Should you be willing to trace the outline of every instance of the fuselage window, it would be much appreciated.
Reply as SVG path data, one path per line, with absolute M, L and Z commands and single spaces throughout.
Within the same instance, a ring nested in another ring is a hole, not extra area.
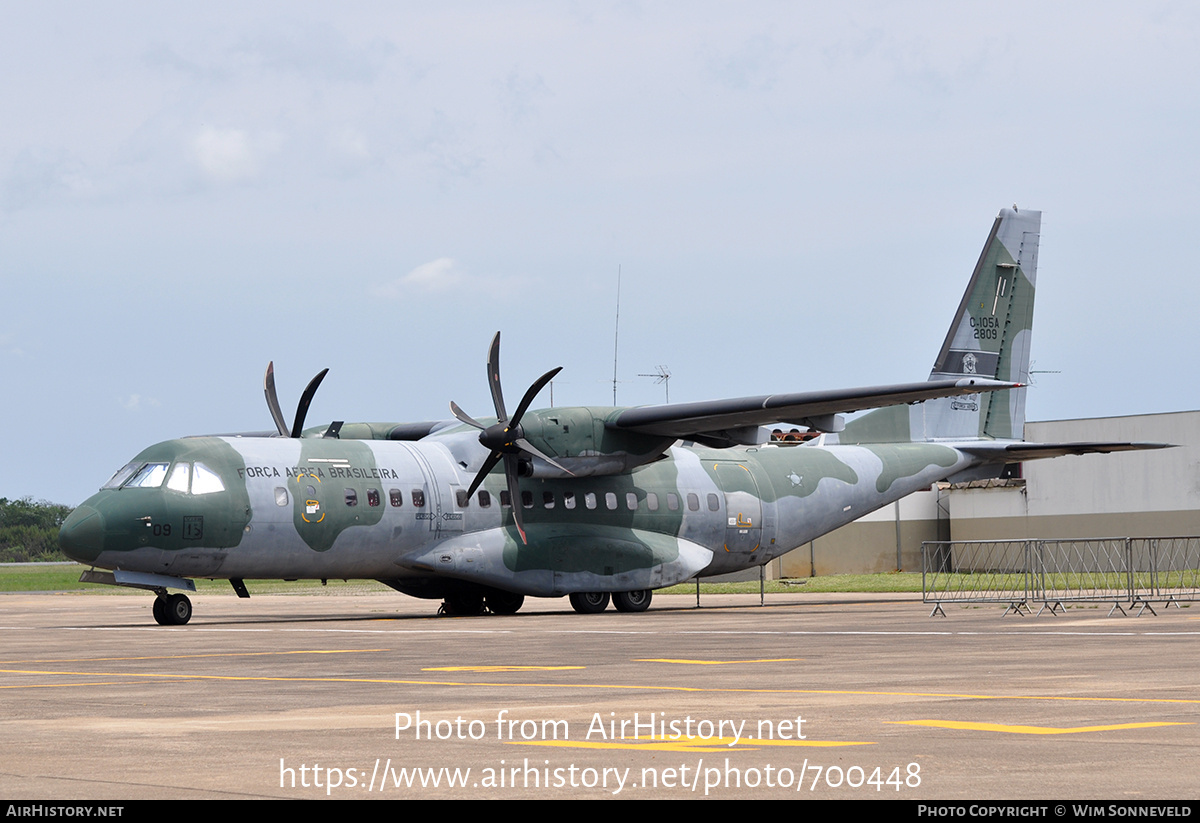
M 167 463 L 148 463 L 139 470 L 135 476 L 126 484 L 125 488 L 156 488 L 161 486 L 167 474 Z
M 511 507 L 512 504 L 509 492 L 506 490 L 502 490 L 500 493 L 500 503 L 501 507 Z
M 525 490 L 521 492 L 522 507 L 527 509 L 532 508 L 534 504 L 532 491 Z
M 587 492 L 584 497 L 585 505 L 589 509 L 595 509 L 597 505 L 596 493 L 592 492 Z
M 352 488 L 344 488 L 345 505 L 352 507 L 358 505 L 358 498 L 356 490 Z
M 564 492 L 564 505 L 566 509 L 574 510 L 576 506 L 576 499 L 575 492 L 571 491 Z
M 626 504 L 628 509 L 635 512 L 638 508 L 638 500 L 636 492 L 626 492 Z
M 478 491 L 477 497 L 478 503 L 481 508 L 489 508 L 491 505 L 491 498 L 490 493 L 485 490 Z
M 198 462 L 194 465 L 192 480 L 192 494 L 201 495 L 225 491 L 225 486 L 217 474 L 202 463 Z
M 543 507 L 546 509 L 553 509 L 555 506 L 555 494 L 551 491 L 543 491 Z
M 411 491 L 412 505 L 416 508 L 423 508 L 425 505 L 425 496 L 423 490 L 415 489 Z
M 403 496 L 401 491 L 393 488 L 389 490 L 389 502 L 392 507 L 402 507 L 403 503 Z
M 719 501 L 718 496 L 714 493 L 709 493 L 707 496 L 707 500 L 708 510 L 714 512 L 719 511 Z
M 177 492 L 187 493 L 189 486 L 189 476 L 190 464 L 186 463 L 178 463 L 173 467 L 167 481 L 167 488 Z
M 142 464 L 138 461 L 132 461 L 116 472 L 110 480 L 101 487 L 103 489 L 114 489 L 120 487 L 136 470 Z
M 606 507 L 610 510 L 615 510 L 617 506 L 617 501 L 616 494 L 612 492 L 609 492 L 605 494 Z
M 648 492 L 646 497 L 648 509 L 652 511 L 657 511 L 659 507 L 659 503 L 657 494 L 652 492 Z
M 368 506 L 373 507 L 378 507 L 381 501 L 380 492 L 376 489 L 367 489 L 367 498 Z
M 274 492 L 276 505 L 280 507 L 285 507 L 289 505 L 289 496 L 286 488 L 282 487 L 275 487 Z
M 316 490 L 314 486 L 308 485 L 306 488 L 307 494 L 308 499 L 316 499 Z
M 456 492 L 456 498 L 457 506 L 461 509 L 469 506 L 469 497 L 466 490 L 462 489 L 458 489 Z
M 688 493 L 687 497 L 688 509 L 693 512 L 699 510 L 699 500 L 696 493 Z
M 677 494 L 670 492 L 667 495 L 667 503 L 669 511 L 677 511 L 680 507 L 680 502 Z

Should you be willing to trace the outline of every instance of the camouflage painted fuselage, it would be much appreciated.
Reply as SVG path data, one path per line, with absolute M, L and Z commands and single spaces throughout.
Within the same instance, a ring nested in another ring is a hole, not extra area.
M 825 447 L 809 445 L 716 449 L 674 446 L 660 459 L 626 473 L 575 479 L 522 478 L 520 486 L 529 544 L 520 541 L 508 505 L 501 505 L 503 480 L 498 474 L 468 501 L 464 495 L 472 474 L 453 458 L 474 439 L 468 432 L 417 442 L 271 438 L 188 438 L 147 448 L 134 462 L 201 463 L 220 474 L 225 490 L 199 494 L 162 487 L 103 489 L 78 509 L 64 529 L 64 544 L 74 559 L 102 568 L 207 578 L 370 578 L 397 582 L 403 590 L 441 597 L 449 580 L 535 596 L 557 596 L 573 592 L 654 589 L 689 579 L 756 566 L 879 507 L 965 468 L 971 459 L 949 446 L 925 443 Z

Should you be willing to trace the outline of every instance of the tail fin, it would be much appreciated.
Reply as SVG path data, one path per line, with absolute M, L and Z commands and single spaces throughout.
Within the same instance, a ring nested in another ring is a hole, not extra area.
M 929 380 L 978 376 L 1028 384 L 1029 364 L 1041 212 L 1003 208 L 997 217 L 932 370 Z M 916 441 L 943 439 L 1023 439 L 1026 388 L 927 401 L 916 406 L 881 409 L 850 422 L 838 438 L 841 443 Z

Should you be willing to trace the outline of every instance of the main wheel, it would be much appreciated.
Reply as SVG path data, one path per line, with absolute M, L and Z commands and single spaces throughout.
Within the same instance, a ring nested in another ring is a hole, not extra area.
M 484 599 L 482 594 L 473 592 L 458 592 L 445 596 L 443 607 L 446 614 L 453 616 L 473 616 L 482 614 Z
M 609 604 L 610 596 L 607 592 L 579 592 L 569 594 L 570 603 L 575 611 L 582 614 L 593 614 L 603 612 Z
M 652 596 L 651 590 L 637 590 L 639 591 L 613 593 L 613 601 L 616 609 L 621 612 L 641 612 L 647 610 L 651 602 Z
M 167 596 L 164 606 L 164 613 L 167 619 L 167 625 L 183 625 L 189 622 L 192 615 L 192 605 L 189 598 L 181 593 Z
M 160 625 L 170 625 L 166 610 L 166 605 L 165 598 L 156 596 L 153 603 L 152 610 L 153 616 L 156 622 Z
M 490 592 L 485 598 L 487 607 L 493 614 L 502 615 L 509 615 L 514 614 L 522 607 L 524 599 L 523 595 L 506 592 Z

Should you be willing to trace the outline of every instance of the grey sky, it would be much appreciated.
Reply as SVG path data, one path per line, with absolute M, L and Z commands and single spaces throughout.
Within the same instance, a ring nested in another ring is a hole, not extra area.
M 78 503 L 146 444 L 182 434 L 270 428 L 260 376 L 274 358 L 285 408 L 320 367 L 332 367 L 309 420 L 408 420 L 446 418 L 451 398 L 477 416 L 490 411 L 483 364 L 492 333 L 502 330 L 505 391 L 515 397 L 548 367 L 566 366 L 553 388 L 555 404 L 610 403 L 616 270 L 623 270 L 619 402 L 660 403 L 663 388 L 638 375 L 669 364 L 672 401 L 924 379 L 997 209 L 1011 204 L 1044 210 L 1034 361 L 1044 374 L 1030 395 L 1030 419 L 1196 409 L 1196 383 L 1185 371 L 1200 289 L 1186 248 L 1197 214 L 1200 8 L 1188 3 L 844 3 L 531 3 L 177 4 L 5 3 L 0 49 L 0 280 L 6 300 L 0 347 L 6 378 L 0 494 Z

